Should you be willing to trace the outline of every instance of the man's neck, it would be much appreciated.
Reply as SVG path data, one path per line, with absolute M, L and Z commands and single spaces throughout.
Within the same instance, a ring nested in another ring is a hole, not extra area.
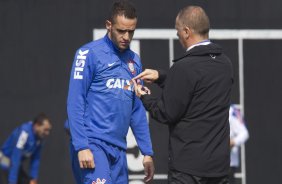
M 195 47 L 196 46 L 202 45 L 206 45 L 210 44 L 210 40 L 207 38 L 203 39 L 199 39 L 194 41 L 193 44 L 189 44 L 188 48 L 185 50 L 188 51 Z
M 113 41 L 111 37 L 110 33 L 107 33 L 107 36 L 114 48 L 121 53 L 122 53 L 127 49 L 120 49 Z

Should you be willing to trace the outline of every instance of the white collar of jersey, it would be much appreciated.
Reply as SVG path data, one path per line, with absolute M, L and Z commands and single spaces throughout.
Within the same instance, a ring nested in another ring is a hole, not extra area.
M 202 41 L 189 47 L 186 51 L 186 52 L 197 46 L 203 45 L 207 45 L 211 43 L 210 40 L 206 40 Z

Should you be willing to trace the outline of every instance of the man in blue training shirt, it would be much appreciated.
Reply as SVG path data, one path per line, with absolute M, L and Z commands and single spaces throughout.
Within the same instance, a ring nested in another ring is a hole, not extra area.
M 0 180 L 1 184 L 37 184 L 38 173 L 40 160 L 40 155 L 42 147 L 42 141 L 45 137 L 49 135 L 51 128 L 51 124 L 49 118 L 44 114 L 39 114 L 34 120 L 33 122 L 28 122 L 23 124 L 14 130 L 2 146 L 0 152 Z M 22 163 L 26 158 L 30 158 L 30 171 L 28 175 L 24 170 Z
M 145 182 L 152 180 L 154 172 L 154 167 L 152 157 L 153 154 L 148 124 L 146 117 L 145 110 L 141 102 L 133 92 L 133 86 L 130 81 L 134 77 L 142 71 L 142 67 L 139 56 L 129 48 L 137 23 L 137 17 L 135 9 L 129 1 L 118 1 L 113 4 L 109 18 L 106 23 L 107 34 L 101 39 L 88 43 L 77 50 L 71 72 L 67 106 L 68 116 L 72 143 L 79 161 L 83 184 L 124 184 L 128 183 L 128 174 L 126 156 L 126 137 L 129 127 L 131 127 L 141 152 L 144 156 L 143 164 L 145 171 Z

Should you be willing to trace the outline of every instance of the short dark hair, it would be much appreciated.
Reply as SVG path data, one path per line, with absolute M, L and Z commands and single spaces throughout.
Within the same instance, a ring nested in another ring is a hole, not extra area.
M 109 15 L 109 20 L 113 23 L 115 22 L 115 18 L 118 16 L 122 16 L 122 15 L 127 18 L 132 19 L 138 18 L 137 17 L 136 10 L 133 4 L 128 0 L 122 0 L 114 2 L 111 8 Z
M 187 26 L 191 28 L 198 34 L 202 36 L 207 36 L 209 32 L 210 26 L 210 22 L 208 17 L 205 11 L 201 7 L 197 6 L 188 6 L 186 7 L 185 7 L 179 11 L 178 16 L 182 23 Z
M 34 119 L 33 121 L 33 125 L 37 124 L 38 125 L 42 125 L 44 120 L 48 120 L 50 123 L 50 120 L 46 114 L 44 113 L 39 113 Z

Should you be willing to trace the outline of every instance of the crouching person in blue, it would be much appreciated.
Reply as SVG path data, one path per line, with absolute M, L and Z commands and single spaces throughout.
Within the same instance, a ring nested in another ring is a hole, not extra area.
M 38 172 L 39 171 L 40 155 L 42 147 L 42 142 L 45 137 L 49 135 L 51 128 L 51 124 L 49 118 L 44 114 L 39 114 L 33 121 L 25 123 L 15 129 L 12 133 L 7 139 L 2 146 L 0 152 L 0 184 L 37 184 Z M 29 172 L 28 174 L 23 168 L 23 161 L 28 158 L 30 159 Z

